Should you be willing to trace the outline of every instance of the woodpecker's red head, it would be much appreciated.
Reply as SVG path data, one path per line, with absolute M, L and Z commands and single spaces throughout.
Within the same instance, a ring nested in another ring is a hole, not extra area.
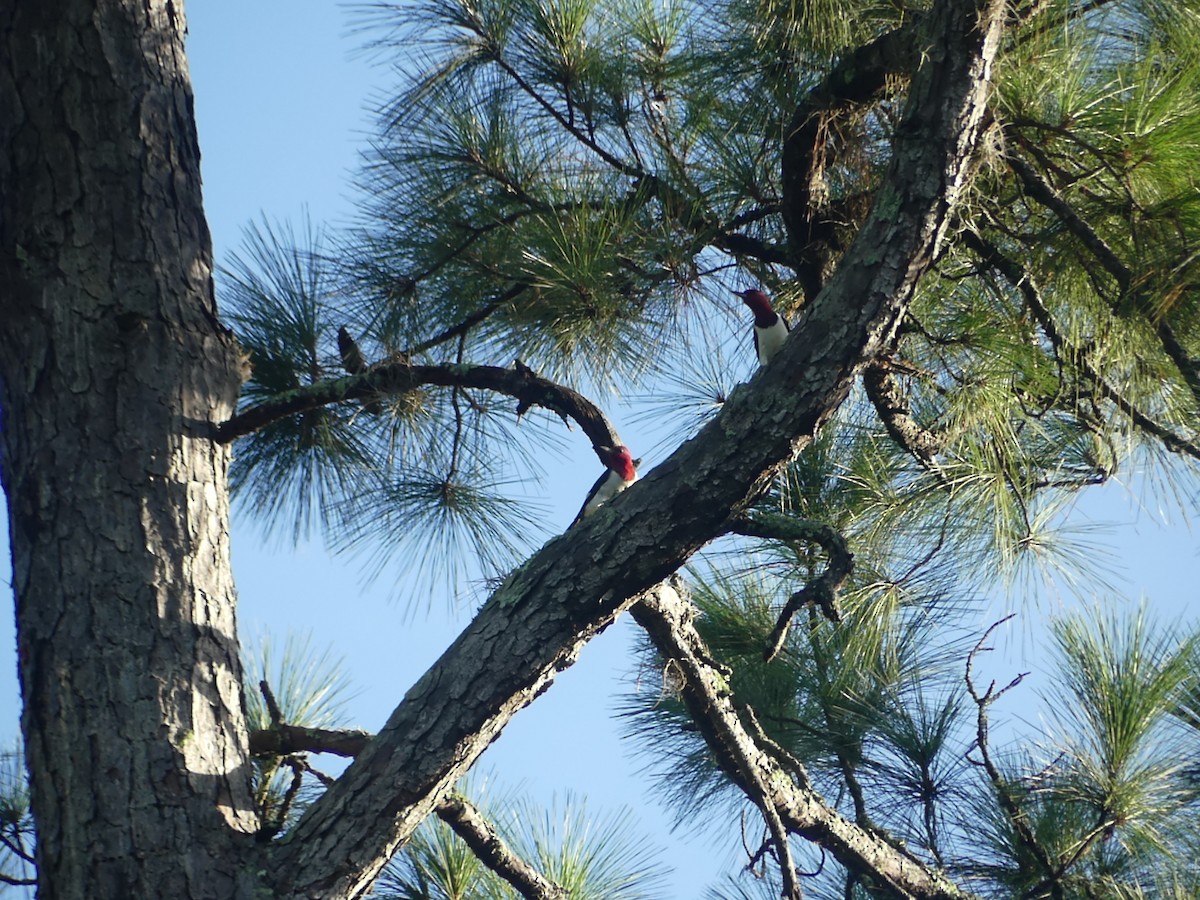
M 756 323 L 761 327 L 768 327 L 776 321 L 776 314 L 767 295 L 759 289 L 749 289 L 744 291 L 735 292 L 751 310 L 754 314 Z
M 620 476 L 624 481 L 632 481 L 636 476 L 636 466 L 629 449 L 623 445 L 617 445 L 613 447 L 602 447 L 598 448 L 606 465 Z

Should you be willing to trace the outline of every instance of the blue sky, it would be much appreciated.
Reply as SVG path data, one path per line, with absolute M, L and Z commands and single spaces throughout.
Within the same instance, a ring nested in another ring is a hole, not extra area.
M 349 36 L 347 12 L 331 2 L 241 2 L 208 0 L 188 5 L 190 58 L 203 163 L 206 208 L 218 263 L 238 246 L 243 226 L 258 220 L 345 224 L 352 214 L 350 179 L 371 124 L 364 105 L 391 82 L 391 74 L 356 51 L 361 38 Z M 633 827 L 662 847 L 665 864 L 674 868 L 667 896 L 696 898 L 718 873 L 738 868 L 739 839 L 734 826 L 719 840 L 691 823 L 670 833 L 671 817 L 654 801 L 646 802 L 651 783 L 640 772 L 643 762 L 622 743 L 613 716 L 618 696 L 631 687 L 635 633 L 625 617 L 586 649 L 579 663 L 563 674 L 548 693 L 519 715 L 480 763 L 495 781 L 547 803 L 570 792 L 588 797 L 589 809 L 602 813 L 630 807 Z M 356 560 L 333 558 L 317 543 L 279 547 L 263 540 L 254 524 L 239 514 L 234 521 L 234 564 L 242 604 L 238 621 L 244 644 L 267 632 L 281 640 L 290 631 L 312 634 L 314 643 L 341 657 L 358 692 L 349 705 L 354 725 L 377 729 L 407 689 L 468 621 L 468 603 L 434 597 L 427 610 L 406 610 L 385 578 L 366 585 Z M 1143 488 L 1135 480 L 1131 491 L 1120 483 L 1089 491 L 1076 512 L 1079 523 L 1115 525 L 1096 552 L 1124 575 L 1111 586 L 1133 602 L 1145 597 L 1164 615 L 1190 621 L 1200 572 L 1195 536 L 1180 513 L 1139 503 Z M 551 506 L 549 525 L 558 531 L 569 522 L 599 467 L 584 436 L 565 434 L 566 456 L 555 461 L 541 490 Z M 13 735 L 18 731 L 14 647 L 9 616 L 0 635 L 0 712 Z M 1036 667 L 1037 642 L 1024 640 L 1020 628 L 1008 646 L 1014 666 Z M 998 602 L 998 607 L 1053 609 L 1067 600 L 1049 595 Z M 636 452 L 637 429 L 617 422 Z M 1037 671 L 1026 684 L 1037 689 Z

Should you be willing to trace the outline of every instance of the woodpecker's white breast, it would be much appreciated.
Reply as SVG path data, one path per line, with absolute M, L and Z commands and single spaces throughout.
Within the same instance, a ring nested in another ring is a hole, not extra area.
M 583 515 L 587 515 L 619 493 L 627 488 L 637 480 L 636 472 L 632 479 L 625 481 L 617 472 L 609 470 L 596 486 L 594 494 L 588 499 L 584 506 Z
M 754 326 L 755 345 L 760 365 L 766 365 L 781 348 L 789 333 L 789 328 L 783 317 L 777 315 L 776 320 L 772 325 L 764 327 Z
M 627 480 L 623 479 L 620 474 L 612 470 L 607 470 L 592 487 L 583 506 L 571 524 L 576 524 L 584 517 L 590 514 L 614 496 L 627 488 L 637 480 L 638 476 L 636 471 L 631 479 Z

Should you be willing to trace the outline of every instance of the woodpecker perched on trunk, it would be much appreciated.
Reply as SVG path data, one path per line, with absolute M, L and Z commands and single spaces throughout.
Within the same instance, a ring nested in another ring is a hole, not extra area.
M 761 365 L 766 365 L 782 346 L 789 333 L 789 325 L 783 317 L 775 312 L 767 295 L 758 289 L 751 289 L 735 293 L 751 310 L 754 315 L 753 335 L 756 352 Z
M 590 490 L 582 507 L 571 524 L 573 526 L 608 500 L 634 483 L 638 477 L 636 469 L 637 461 L 633 460 L 629 449 L 621 444 L 614 447 L 602 446 L 596 448 L 608 469 L 596 482 Z

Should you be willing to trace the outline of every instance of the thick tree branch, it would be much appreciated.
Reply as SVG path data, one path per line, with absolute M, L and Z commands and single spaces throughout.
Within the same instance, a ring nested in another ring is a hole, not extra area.
M 739 718 L 728 685 L 728 677 L 708 663 L 708 651 L 693 624 L 695 608 L 672 591 L 652 592 L 631 609 L 632 616 L 647 633 L 658 652 L 683 674 L 683 699 L 721 768 L 763 811 L 770 810 L 788 830 L 820 845 L 848 869 L 875 883 L 885 884 L 900 897 L 957 900 L 969 896 L 932 869 L 845 818 L 826 805 L 801 774 L 793 780 L 772 755 L 761 748 Z
M 518 416 L 538 405 L 578 424 L 595 446 L 620 443 L 615 430 L 603 412 L 588 399 L 574 390 L 542 378 L 517 360 L 512 368 L 463 364 L 413 365 L 402 361 L 377 364 L 358 375 L 324 381 L 283 393 L 237 414 L 217 428 L 216 441 L 224 443 L 261 429 L 278 420 L 333 403 L 370 399 L 382 394 L 400 394 L 425 385 L 483 389 L 512 396 L 519 401 L 516 411 Z
M 462 795 L 453 794 L 438 802 L 436 812 L 470 848 L 477 858 L 516 889 L 527 900 L 565 900 L 568 896 L 566 890 L 546 878 L 536 869 L 513 852 L 476 808 Z
M 1005 0 L 937 0 L 928 16 L 930 35 L 923 45 L 923 64 L 909 91 L 909 107 L 897 130 L 892 162 L 880 186 L 876 207 L 823 293 L 806 306 L 794 327 L 803 339 L 793 340 L 747 384 L 733 391 L 717 417 L 647 476 L 560 537 L 551 540 L 502 583 L 466 630 L 411 689 L 380 732 L 342 776 L 273 847 L 268 876 L 280 896 L 362 896 L 385 861 L 410 835 L 517 711 L 549 686 L 557 671 L 571 664 L 584 644 L 740 516 L 843 402 L 862 367 L 888 346 L 920 279 L 932 262 L 969 168 L 985 107 L 991 67 L 1004 20 Z M 915 895 L 947 897 L 957 894 L 909 861 L 897 863 L 895 850 L 860 832 L 830 831 L 823 819 L 808 832 L 822 843 L 863 861 L 879 878 L 928 886 Z
M 841 534 L 830 526 L 818 522 L 774 514 L 757 513 L 752 516 L 735 521 L 730 532 L 746 536 L 766 538 L 788 542 L 810 542 L 818 544 L 827 554 L 828 561 L 824 570 L 789 598 L 779 616 L 770 636 L 764 655 L 765 661 L 770 662 L 782 650 L 793 616 L 804 606 L 816 604 L 829 621 L 836 622 L 842 620 L 837 605 L 837 592 L 852 573 L 854 558 Z

